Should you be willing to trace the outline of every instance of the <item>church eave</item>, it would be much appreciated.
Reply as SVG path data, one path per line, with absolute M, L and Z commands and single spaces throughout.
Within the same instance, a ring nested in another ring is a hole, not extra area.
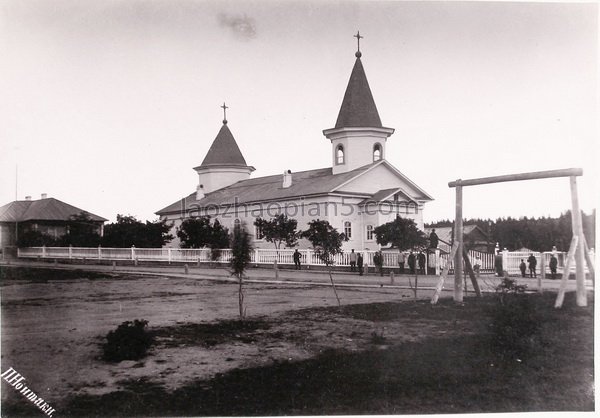
M 374 127 L 366 126 L 364 127 L 346 127 L 332 128 L 326 129 L 322 131 L 324 136 L 328 137 L 341 134 L 356 133 L 360 134 L 366 131 L 370 131 L 370 132 L 387 134 L 388 137 L 394 133 L 396 129 L 384 127 Z
M 235 164 L 219 163 L 216 163 L 212 164 L 206 164 L 195 167 L 193 169 L 198 172 L 205 171 L 216 168 L 238 168 L 247 169 L 251 172 L 256 171 L 255 167 L 246 165 L 244 164 Z

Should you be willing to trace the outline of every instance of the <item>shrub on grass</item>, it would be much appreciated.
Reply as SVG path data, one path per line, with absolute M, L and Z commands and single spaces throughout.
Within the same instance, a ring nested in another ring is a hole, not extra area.
M 152 337 L 145 329 L 149 321 L 137 319 L 133 321 L 127 321 L 118 326 L 116 330 L 109 332 L 106 337 L 107 341 L 103 346 L 104 358 L 106 361 L 119 362 L 125 360 L 137 360 L 144 357 L 152 342 Z

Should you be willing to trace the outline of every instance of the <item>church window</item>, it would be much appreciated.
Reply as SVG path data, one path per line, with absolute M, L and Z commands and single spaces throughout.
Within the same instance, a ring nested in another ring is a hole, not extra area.
M 346 236 L 346 237 L 350 239 L 352 236 L 352 226 L 350 221 L 345 221 L 344 224 L 344 233 Z
M 339 165 L 343 164 L 345 163 L 345 159 L 344 148 L 342 145 L 338 145 L 336 149 L 336 164 Z
M 374 233 L 374 229 L 373 225 L 367 225 L 366 229 L 367 233 L 367 240 L 373 240 Z
M 373 160 L 374 162 L 378 161 L 382 159 L 382 148 L 380 144 L 378 143 L 374 145 L 373 150 Z

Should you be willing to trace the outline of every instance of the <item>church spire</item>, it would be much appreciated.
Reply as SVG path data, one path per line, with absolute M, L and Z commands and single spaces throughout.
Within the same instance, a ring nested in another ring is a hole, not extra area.
M 365 165 L 375 163 L 385 158 L 385 147 L 387 139 L 395 130 L 391 128 L 383 127 L 367 79 L 361 60 L 360 41 L 364 37 L 358 32 L 354 36 L 357 40 L 356 60 L 346 89 L 335 127 L 323 131 L 324 136 L 332 142 L 332 171 L 334 175 L 350 171 Z
M 229 107 L 224 103 L 219 107 L 223 108 L 224 115 L 223 124 L 205 157 L 200 167 L 220 165 L 228 165 L 247 166 L 246 162 L 230 130 L 227 125 L 226 111 Z
M 365 74 L 361 59 L 362 54 L 360 51 L 360 39 L 365 38 L 358 33 L 353 36 L 357 38 L 358 46 L 355 64 L 351 74 L 338 116 L 335 128 L 352 127 L 383 127 Z
M 202 199 L 206 194 L 230 185 L 242 180 L 246 180 L 255 169 L 254 167 L 248 166 L 227 124 L 226 111 L 228 108 L 224 102 L 221 107 L 223 110 L 223 124 L 221 128 L 209 149 L 201 165 L 193 169 L 199 174 L 199 181 L 196 198 L 198 200 Z

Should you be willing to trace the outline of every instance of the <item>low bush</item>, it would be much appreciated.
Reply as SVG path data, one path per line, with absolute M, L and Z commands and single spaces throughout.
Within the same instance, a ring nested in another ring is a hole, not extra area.
M 152 342 L 152 337 L 145 329 L 149 321 L 137 319 L 133 321 L 127 321 L 118 326 L 116 330 L 109 332 L 106 337 L 107 341 L 103 346 L 104 359 L 107 361 L 118 362 L 125 360 L 138 360 L 144 357 Z

